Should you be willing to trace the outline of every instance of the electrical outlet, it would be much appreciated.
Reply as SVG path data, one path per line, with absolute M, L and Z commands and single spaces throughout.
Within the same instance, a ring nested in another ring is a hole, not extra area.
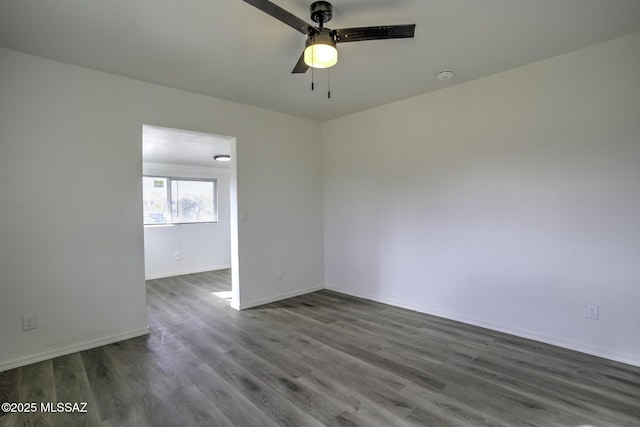
M 181 253 L 179 251 L 175 251 L 174 254 L 174 260 L 176 261 L 180 261 L 181 259 Z
M 26 315 L 22 316 L 23 326 L 23 331 L 31 330 L 32 329 L 36 329 L 36 316 L 33 314 L 29 315 Z
M 587 319 L 598 320 L 599 316 L 599 306 L 594 304 L 587 304 L 586 309 L 586 317 Z
M 284 275 L 284 273 L 282 269 L 280 269 L 276 271 L 276 279 L 283 279 Z

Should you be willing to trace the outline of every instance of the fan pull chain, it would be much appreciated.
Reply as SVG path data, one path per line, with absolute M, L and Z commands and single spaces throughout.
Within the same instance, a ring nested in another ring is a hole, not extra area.
M 312 80 L 311 85 L 311 89 L 313 92 L 314 88 L 314 68 L 316 68 L 312 65 L 311 70 Z M 311 49 L 311 61 L 313 65 L 314 63 L 315 65 L 314 56 L 314 51 L 315 50 Z M 313 35 L 312 38 L 312 45 L 314 44 L 315 40 L 315 35 Z
M 328 69 L 327 72 L 328 80 L 328 99 L 331 99 L 331 90 L 330 69 Z

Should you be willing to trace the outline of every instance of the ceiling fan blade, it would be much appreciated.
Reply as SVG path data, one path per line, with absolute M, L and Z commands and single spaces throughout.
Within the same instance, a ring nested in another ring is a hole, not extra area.
M 410 38 L 414 37 L 415 28 L 415 24 L 411 24 L 407 25 L 400 25 L 380 26 L 362 27 L 339 29 L 334 30 L 336 34 L 336 42 L 340 43 L 360 41 L 387 39 L 402 38 Z
M 305 62 L 304 59 L 304 50 L 301 55 L 292 72 L 293 73 L 306 73 L 309 67 Z
M 286 24 L 304 34 L 307 34 L 311 25 L 277 5 L 267 0 L 242 0 Z

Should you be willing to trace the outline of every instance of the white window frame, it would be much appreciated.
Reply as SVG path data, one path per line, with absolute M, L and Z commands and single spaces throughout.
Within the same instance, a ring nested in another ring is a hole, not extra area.
M 163 226 L 178 225 L 201 224 L 215 224 L 219 222 L 218 207 L 218 196 L 217 179 L 213 178 L 198 178 L 182 177 L 159 175 L 154 174 L 150 175 L 143 175 L 143 178 L 160 179 L 166 179 L 167 184 L 166 193 L 167 202 L 169 217 L 167 223 L 147 223 L 147 218 L 143 215 L 143 224 L 145 227 L 150 226 Z M 174 221 L 173 216 L 172 189 L 172 181 L 189 181 L 210 182 L 213 186 L 213 209 L 214 221 L 206 221 L 184 222 Z M 144 186 L 143 188 L 143 201 L 144 199 Z

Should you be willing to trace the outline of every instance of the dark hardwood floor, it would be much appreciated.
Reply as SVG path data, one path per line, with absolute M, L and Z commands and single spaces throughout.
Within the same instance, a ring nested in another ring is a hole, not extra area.
M 45 426 L 366 426 L 640 426 L 640 369 L 512 336 L 327 291 L 323 291 L 240 312 L 231 309 L 226 300 L 214 294 L 230 290 L 230 272 L 225 270 L 149 281 L 147 286 L 150 335 L 74 354 L 0 373 L 0 402 L 87 402 L 87 413 L 0 413 L 0 426 L 40 425 Z

